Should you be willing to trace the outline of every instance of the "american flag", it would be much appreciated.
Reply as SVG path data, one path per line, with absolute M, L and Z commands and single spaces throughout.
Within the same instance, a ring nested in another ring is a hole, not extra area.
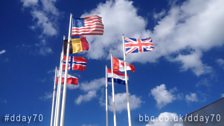
M 149 36 L 149 38 L 140 39 L 139 37 L 139 39 L 124 37 L 124 39 L 125 43 L 124 43 L 126 54 L 135 53 L 139 53 L 151 51 L 154 49 L 154 43 L 153 45 L 152 40 Z
M 72 32 L 72 36 L 83 35 L 103 35 L 104 31 L 104 26 L 102 22 L 102 18 L 96 15 L 92 15 L 94 16 L 89 16 L 82 18 L 77 18 L 73 19 Z

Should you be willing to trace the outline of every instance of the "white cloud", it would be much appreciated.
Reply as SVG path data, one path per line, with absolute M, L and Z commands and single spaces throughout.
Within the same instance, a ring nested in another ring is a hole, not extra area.
M 95 98 L 97 96 L 97 92 L 103 85 L 104 87 L 105 82 L 105 78 L 98 78 L 100 79 L 95 79 L 91 81 L 82 83 L 80 84 L 80 88 L 84 93 L 83 95 L 79 95 L 77 99 L 75 101 L 76 104 L 80 104 L 84 102 L 88 102 Z
M 183 126 L 183 123 L 176 113 L 164 112 L 162 113 L 160 113 L 158 117 L 154 120 L 152 120 L 147 124 L 145 125 L 148 126 Z
M 200 80 L 196 83 L 196 87 L 201 87 L 201 86 L 209 88 L 211 85 L 212 84 L 211 79 L 207 78 L 204 78 Z M 213 78 L 212 77 L 212 79 L 213 79 Z
M 71 90 L 78 89 L 79 87 L 79 85 L 75 85 L 69 84 L 68 83 L 67 88 Z
M 53 51 L 51 47 L 48 47 L 46 40 L 42 40 L 39 42 L 34 44 L 34 46 L 27 47 L 32 49 L 33 48 L 37 48 L 35 49 L 36 53 L 37 53 L 43 56 L 45 56 L 49 54 L 52 54 L 53 52 Z
M 49 54 L 53 53 L 53 50 L 49 47 L 43 47 L 39 49 L 39 54 L 44 55 L 44 56 Z
M 38 0 L 21 0 L 21 2 L 22 2 L 24 7 L 27 7 L 34 6 L 38 4 Z
M 224 59 L 220 58 L 216 60 L 217 64 L 224 69 Z
M 114 0 L 116 1 L 109 0 L 111 1 L 107 1 L 104 3 L 99 4 L 97 8 L 88 13 L 82 15 L 97 14 L 103 17 L 103 21 L 105 28 L 104 35 L 102 36 L 97 37 L 93 37 L 89 39 L 91 43 L 91 47 L 88 53 L 88 56 L 94 59 L 98 59 L 107 57 L 109 52 L 112 50 L 113 54 L 121 55 L 121 36 L 123 33 L 128 34 L 138 33 L 143 32 L 146 26 L 146 22 L 143 18 L 143 17 L 137 15 L 137 9 L 133 6 L 132 1 L 124 0 Z
M 103 86 L 105 85 L 105 78 L 98 78 L 100 79 L 95 79 L 89 82 L 86 82 L 82 83 L 80 89 L 84 91 L 97 90 L 98 90 Z
M 148 36 L 152 36 L 153 40 L 156 44 L 156 49 L 151 53 L 137 54 L 127 57 L 128 60 L 138 62 L 144 63 L 149 62 L 153 62 L 157 61 L 161 57 L 168 57 L 172 56 L 174 61 L 182 63 L 182 68 L 192 70 L 197 76 L 209 73 L 210 67 L 201 61 L 201 59 L 203 56 L 203 52 L 210 50 L 215 47 L 223 46 L 224 42 L 224 38 L 223 34 L 224 30 L 220 28 L 224 27 L 224 14 L 223 16 L 224 10 L 222 6 L 224 2 L 223 0 L 189 0 L 185 1 L 181 4 L 175 5 L 174 3 L 171 8 L 165 12 L 161 12 L 162 18 L 159 18 L 157 25 L 151 31 L 146 28 L 148 22 L 142 17 L 137 14 L 137 9 L 133 5 L 131 1 L 125 0 L 118 0 L 112 1 L 113 0 L 103 3 L 99 4 L 97 8 L 88 13 L 83 15 L 92 14 L 98 14 L 103 17 L 103 21 L 105 26 L 105 35 L 98 37 L 93 37 L 89 38 L 92 47 L 87 55 L 91 58 L 96 59 L 107 57 L 110 51 L 117 56 L 121 56 L 121 34 L 123 33 L 129 36 L 136 36 L 140 35 L 143 37 Z M 192 50 L 193 53 L 187 54 L 184 55 L 182 52 L 187 50 Z M 189 58 L 196 61 L 186 62 L 188 61 L 184 60 Z
M 121 111 L 127 110 L 127 100 L 126 93 L 118 93 L 116 94 L 115 95 L 115 107 L 117 112 L 123 112 Z M 132 110 L 136 109 L 140 107 L 142 103 L 141 99 L 135 95 L 131 95 L 129 96 L 130 100 L 130 106 L 131 110 Z M 113 108 L 112 97 L 109 97 L 109 110 L 112 111 L 113 111 Z
M 39 10 L 35 10 L 31 12 L 31 16 L 32 15 L 34 20 L 36 23 L 36 25 L 32 27 L 35 29 L 37 28 L 41 28 L 42 30 L 44 35 L 53 36 L 57 34 L 57 32 L 54 22 L 51 22 L 49 18 L 48 19 L 48 15 L 43 11 Z
M 88 91 L 87 93 L 83 95 L 79 95 L 75 102 L 77 103 L 75 104 L 81 104 L 83 102 L 87 102 L 91 100 L 97 96 L 96 93 L 96 91 Z
M 58 10 L 55 6 L 56 0 L 39 0 L 41 1 L 35 0 L 21 0 L 22 3 L 24 8 L 29 8 L 31 9 L 30 13 L 33 18 L 33 19 L 35 22 L 35 23 L 31 28 L 35 30 L 36 29 L 41 29 L 42 31 L 42 35 L 51 36 L 55 36 L 57 33 L 57 28 L 56 26 L 59 15 L 60 14 Z
M 47 41 L 43 39 L 43 40 L 40 41 L 36 43 L 28 44 L 24 44 L 18 45 L 15 47 L 20 49 L 20 50 L 25 52 L 31 55 L 37 55 L 37 54 L 39 55 L 46 56 L 53 53 L 54 52 L 50 46 L 49 47 L 47 42 L 44 41 Z
M 185 97 L 185 98 L 187 102 L 197 102 L 198 101 L 198 97 L 196 93 L 189 93 L 191 94 L 187 94 Z
M 162 18 L 166 13 L 166 11 L 164 10 L 160 11 L 162 12 L 156 13 L 153 14 L 153 18 L 157 20 Z
M 44 96 L 39 97 L 39 99 L 45 101 L 51 99 L 53 95 L 51 95 L 53 94 L 49 92 L 45 92 L 44 95 Z
M 168 104 L 172 103 L 176 98 L 174 94 L 172 94 L 172 90 L 168 90 L 167 91 L 166 86 L 165 84 L 161 84 L 161 85 L 154 87 L 156 88 L 151 89 L 151 94 L 154 98 L 156 101 L 158 109 L 159 108 L 161 108 L 167 105 Z
M 202 75 L 202 74 L 211 72 L 212 68 L 202 63 L 201 58 L 201 53 L 199 52 L 192 52 L 191 54 L 185 55 L 180 54 L 173 60 L 180 62 L 181 62 L 182 66 L 182 70 L 185 71 L 190 69 L 198 76 Z
M 55 2 L 58 0 L 40 0 L 42 4 L 43 8 L 44 11 L 53 15 L 58 16 L 59 15 L 59 11 L 58 10 L 55 6 Z
M 219 58 L 218 60 L 217 58 L 217 63 L 220 65 L 224 65 L 224 59 Z
M 45 56 L 52 53 L 53 52 L 51 48 L 48 45 L 46 39 L 46 37 L 50 37 L 55 36 L 58 34 L 58 18 L 60 17 L 60 13 L 58 9 L 57 9 L 55 5 L 57 1 L 58 0 L 20 0 L 22 4 L 24 9 L 30 10 L 30 15 L 31 15 L 33 20 L 33 24 L 30 27 L 31 30 L 38 31 L 40 30 L 41 34 L 38 34 L 41 41 L 37 43 L 34 44 L 34 46 L 30 45 L 27 46 L 32 47 L 38 48 L 38 50 L 34 49 L 38 54 Z
M 158 56 L 162 55 L 174 53 L 180 51 L 184 49 L 191 49 L 199 51 L 199 52 L 208 50 L 213 47 L 223 45 L 224 38 L 220 32 L 224 30 L 218 28 L 224 26 L 224 23 L 220 20 L 224 19 L 223 13 L 224 11 L 221 6 L 224 2 L 221 0 L 212 1 L 212 0 L 205 1 L 201 0 L 189 0 L 185 2 L 180 6 L 176 6 L 172 7 L 166 16 L 158 22 L 158 25 L 154 27 L 153 35 L 157 40 L 159 45 L 158 50 L 163 49 L 164 50 L 159 52 L 162 53 Z M 195 5 L 199 5 L 200 3 L 200 7 Z M 206 22 L 205 19 L 209 19 Z M 218 7 L 220 9 L 217 11 Z
M 224 93 L 223 94 L 222 92 L 221 97 L 224 97 Z
M 100 79 L 95 79 L 91 81 L 82 83 L 80 85 L 80 91 L 81 89 L 84 93 L 83 95 L 79 95 L 77 99 L 75 101 L 76 104 L 82 104 L 80 103 L 88 102 L 92 100 L 97 97 L 97 93 L 105 84 L 105 78 L 98 78 Z M 126 93 L 117 93 L 115 96 L 116 111 L 121 112 L 125 110 L 126 110 L 127 105 L 126 100 Z M 142 103 L 141 99 L 135 95 L 130 95 L 130 107 L 132 110 L 136 109 L 140 107 Z M 109 99 L 109 108 L 112 112 L 112 100 L 110 96 Z M 104 100 L 103 102 L 102 97 L 99 97 L 99 103 L 103 106 L 105 105 Z M 104 94 L 103 90 L 101 93 L 104 95 Z
M 3 54 L 6 53 L 6 50 L 1 50 L 0 53 L 1 56 Z

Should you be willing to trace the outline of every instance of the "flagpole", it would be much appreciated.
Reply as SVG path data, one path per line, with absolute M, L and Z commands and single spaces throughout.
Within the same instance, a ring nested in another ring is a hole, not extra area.
M 115 93 L 114 84 L 114 79 L 113 66 L 113 57 L 111 53 L 111 66 L 112 80 L 112 100 L 113 108 L 113 112 L 114 126 L 118 125 L 116 123 L 116 114 L 115 101 L 115 95 L 114 97 Z
M 125 80 L 126 90 L 127 104 L 128 119 L 128 126 L 132 126 L 131 119 L 130 104 L 129 91 L 128 84 L 127 75 L 127 71 L 126 66 L 127 68 L 126 61 L 125 49 L 124 42 L 124 36 L 122 35 L 123 49 L 123 59 L 124 63 L 125 75 Z
M 55 71 L 54 82 L 53 93 L 51 94 L 53 94 L 52 98 L 52 102 L 51 115 L 50 126 L 53 126 L 54 116 L 55 110 L 54 112 L 55 104 L 55 100 L 56 86 L 57 72 L 57 68 L 56 66 Z
M 57 87 L 57 91 L 56 102 L 55 109 L 54 122 L 54 126 L 58 126 L 59 118 L 60 103 L 61 99 L 61 89 L 62 75 L 62 65 L 64 53 L 63 55 L 64 50 L 62 45 L 62 50 L 60 58 L 59 70 L 58 77 L 59 77 Z M 64 36 L 63 40 L 64 42 L 65 38 Z
M 108 79 L 107 70 L 107 66 L 105 66 L 105 94 L 106 96 L 105 97 L 106 101 L 105 99 L 106 109 L 106 126 L 108 126 Z
M 63 91 L 62 102 L 61 115 L 60 122 L 60 126 L 64 126 L 64 115 L 65 111 L 66 97 L 67 81 L 68 67 L 69 51 L 70 47 L 71 33 L 71 28 L 72 18 L 72 14 L 70 14 L 69 28 L 68 33 L 68 40 L 67 44 L 66 57 L 66 62 L 65 69 L 64 80 Z

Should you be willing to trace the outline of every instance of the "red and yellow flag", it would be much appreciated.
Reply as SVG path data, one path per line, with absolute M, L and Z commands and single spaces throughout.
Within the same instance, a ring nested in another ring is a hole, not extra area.
M 89 50 L 89 46 L 88 42 L 85 37 L 80 36 L 79 38 L 72 38 L 70 42 L 70 47 L 69 52 L 70 54 L 77 53 Z M 66 52 L 67 46 L 67 41 L 64 41 L 64 52 Z

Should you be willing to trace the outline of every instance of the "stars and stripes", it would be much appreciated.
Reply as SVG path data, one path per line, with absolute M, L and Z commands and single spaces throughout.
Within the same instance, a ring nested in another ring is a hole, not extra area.
M 60 61 L 60 72 L 57 76 L 57 71 L 55 74 L 55 85 L 58 83 L 57 88 L 57 93 L 55 88 L 54 86 L 54 90 L 57 94 L 51 99 L 56 98 L 56 102 L 54 106 L 54 100 L 52 100 L 52 107 L 51 120 L 50 124 L 51 126 L 55 125 L 56 126 L 60 125 L 64 125 L 64 121 L 66 98 L 66 92 L 67 88 L 63 87 L 63 92 L 61 93 L 62 88 L 60 83 L 64 84 L 63 86 L 66 86 L 67 84 L 78 85 L 78 78 L 74 76 L 68 74 L 68 70 L 78 70 L 82 71 L 86 69 L 87 60 L 85 58 L 72 56 L 69 54 L 74 54 L 89 50 L 89 46 L 88 42 L 84 35 L 103 35 L 104 31 L 104 26 L 102 22 L 102 18 L 98 16 L 94 15 L 95 16 L 89 16 L 82 18 L 77 18 L 73 19 L 72 14 L 70 14 L 69 24 L 68 41 L 64 36 L 64 46 L 62 50 L 61 56 Z M 62 98 L 61 100 L 61 96 L 62 94 Z
M 138 38 L 139 39 L 124 37 L 124 40 L 125 44 L 124 42 L 125 50 L 126 54 L 135 53 L 139 53 L 152 51 L 154 48 L 154 44 L 152 43 L 152 39 L 150 38 L 151 37 L 142 39 Z
M 104 26 L 102 22 L 102 18 L 100 16 L 94 15 L 93 16 L 89 16 L 82 18 L 74 18 L 73 21 L 72 27 L 72 31 L 71 35 L 73 36 L 82 35 L 103 35 L 104 31 Z

